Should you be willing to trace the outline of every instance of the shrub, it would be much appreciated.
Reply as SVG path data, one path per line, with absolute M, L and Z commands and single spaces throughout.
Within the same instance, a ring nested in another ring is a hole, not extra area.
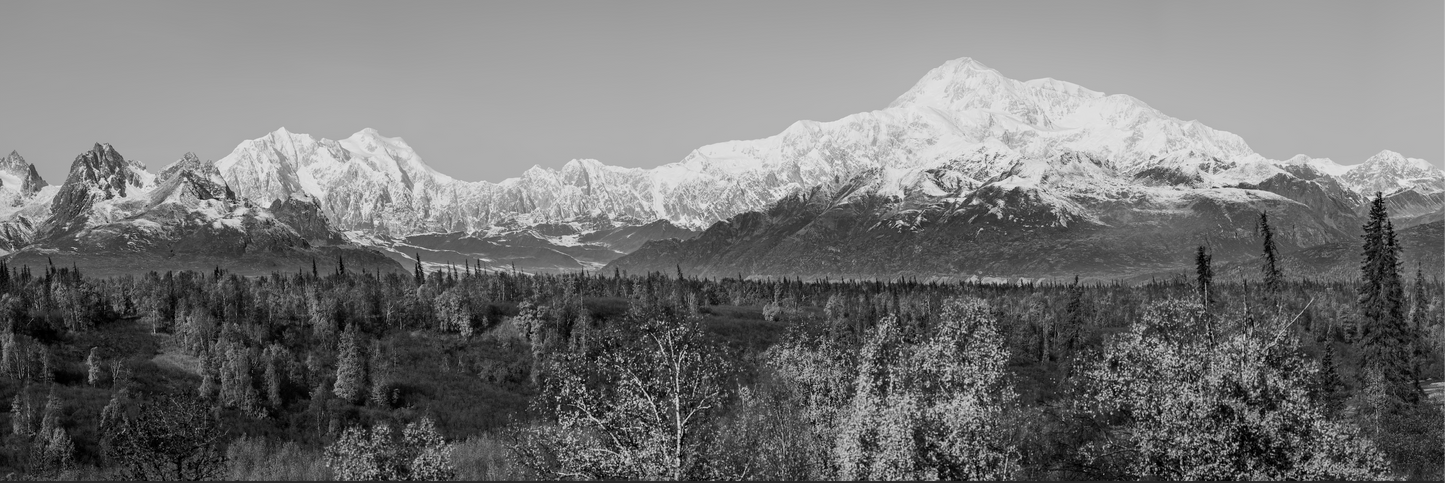
M 349 428 L 331 445 L 326 448 L 324 456 L 326 466 L 331 469 L 337 479 L 350 481 L 361 480 L 449 480 L 455 475 L 451 456 L 453 445 L 446 443 L 437 431 L 431 418 L 424 419 L 407 425 L 399 441 L 390 426 L 385 423 L 378 424 L 369 430 L 358 427 Z

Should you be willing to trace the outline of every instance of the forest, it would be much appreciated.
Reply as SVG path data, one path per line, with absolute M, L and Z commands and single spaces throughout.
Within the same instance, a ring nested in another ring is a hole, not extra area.
M 342 262 L 325 261 L 331 270 L 244 277 L 219 270 L 91 279 L 78 267 L 0 267 L 0 402 L 8 401 L 0 469 L 7 479 L 265 480 L 725 479 L 1176 480 L 1237 479 L 1439 479 L 1445 469 L 1442 404 L 1424 391 L 1445 372 L 1445 314 L 1440 267 L 1403 267 L 1385 206 L 1376 198 L 1359 252 L 1360 274 L 1356 280 L 1307 280 L 1282 273 L 1266 213 L 1259 217 L 1260 269 L 1253 278 L 1215 280 L 1208 247 L 1199 247 L 1195 273 L 1143 284 L 921 282 L 913 280 L 701 279 L 681 272 L 530 274 L 458 266 L 400 274 L 347 270 Z

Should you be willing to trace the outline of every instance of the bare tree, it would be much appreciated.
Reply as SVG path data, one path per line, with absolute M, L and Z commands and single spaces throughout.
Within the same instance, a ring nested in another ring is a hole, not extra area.
M 216 416 L 206 404 L 192 397 L 167 395 L 155 400 L 142 403 L 133 416 L 121 418 L 107 437 L 107 456 L 117 467 L 118 477 L 125 480 L 167 481 L 195 481 L 213 479 L 220 476 L 224 468 L 225 454 L 219 443 L 225 434 Z
M 597 479 L 658 479 L 679 480 L 697 477 L 706 465 L 702 449 L 719 407 L 730 397 L 724 383 L 731 369 L 727 361 L 704 337 L 696 319 L 654 307 L 632 312 L 630 320 L 642 326 L 641 334 L 606 334 L 595 343 L 596 354 L 561 354 L 554 360 L 544 409 L 555 412 L 557 424 L 534 428 L 517 448 L 534 470 L 551 477 Z

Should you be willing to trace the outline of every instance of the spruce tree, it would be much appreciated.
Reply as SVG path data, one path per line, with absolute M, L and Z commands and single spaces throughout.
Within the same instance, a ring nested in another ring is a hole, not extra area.
M 1430 298 L 1426 289 L 1426 281 L 1421 264 L 1417 261 L 1417 270 L 1413 298 L 1413 308 L 1411 316 L 1412 365 L 1412 374 L 1414 385 L 1417 390 L 1421 390 L 1420 386 L 1421 368 L 1421 361 L 1427 357 L 1429 352 L 1424 343 Z
M 1364 227 L 1362 274 L 1358 300 L 1361 317 L 1359 328 L 1360 361 L 1365 373 L 1370 369 L 1376 370 L 1391 393 L 1409 403 L 1418 400 L 1418 393 L 1412 386 L 1412 374 L 1409 349 L 1412 345 L 1409 328 L 1404 317 L 1404 292 L 1399 271 L 1399 246 L 1385 207 L 1382 194 L 1377 192 Z
M 1212 256 L 1209 254 L 1205 245 L 1200 245 L 1197 250 L 1196 259 L 1196 268 L 1197 282 L 1202 304 L 1207 310 L 1210 307 L 1212 300 L 1211 294 L 1213 273 L 1211 265 Z
M 1264 281 L 1265 289 L 1271 295 L 1278 294 L 1283 284 L 1283 277 L 1278 264 L 1278 252 L 1275 244 L 1273 230 L 1269 224 L 1267 212 L 1260 211 L 1259 226 L 1263 239 L 1263 262 L 1261 269 Z
M 360 334 L 356 324 L 348 324 L 343 333 L 338 351 L 337 371 L 334 392 L 338 398 L 354 403 L 361 401 L 367 392 L 367 376 L 365 356 Z
M 1334 347 L 1332 342 L 1326 342 L 1324 353 L 1322 357 L 1320 370 L 1317 374 L 1314 390 L 1316 396 L 1323 404 L 1327 414 L 1333 414 L 1339 409 L 1345 396 L 1344 389 L 1345 387 L 1338 374 L 1334 360 Z
M 102 377 L 102 369 L 98 349 L 97 347 L 93 347 L 85 361 L 88 372 L 87 383 L 92 386 L 99 385 Z

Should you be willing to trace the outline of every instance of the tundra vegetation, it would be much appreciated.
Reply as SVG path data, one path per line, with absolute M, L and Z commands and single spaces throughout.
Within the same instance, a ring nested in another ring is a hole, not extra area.
M 1436 479 L 1442 474 L 1442 409 L 1421 389 L 1441 376 L 1445 334 L 1440 267 L 1401 267 L 1393 229 L 1377 197 L 1360 252 L 1361 272 L 1356 280 L 1303 280 L 1281 272 L 1267 216 L 1260 216 L 1260 276 L 1231 280 L 1214 277 L 1208 247 L 1199 247 L 1195 273 L 1139 285 L 1089 282 L 966 283 L 902 279 L 860 281 L 703 279 L 677 274 L 582 273 L 543 275 L 418 266 L 409 274 L 313 271 L 248 278 L 223 272 L 150 273 L 142 277 L 86 278 L 77 267 L 0 267 L 0 401 L 10 401 L 0 471 L 20 479 L 252 480 L 729 479 Z

